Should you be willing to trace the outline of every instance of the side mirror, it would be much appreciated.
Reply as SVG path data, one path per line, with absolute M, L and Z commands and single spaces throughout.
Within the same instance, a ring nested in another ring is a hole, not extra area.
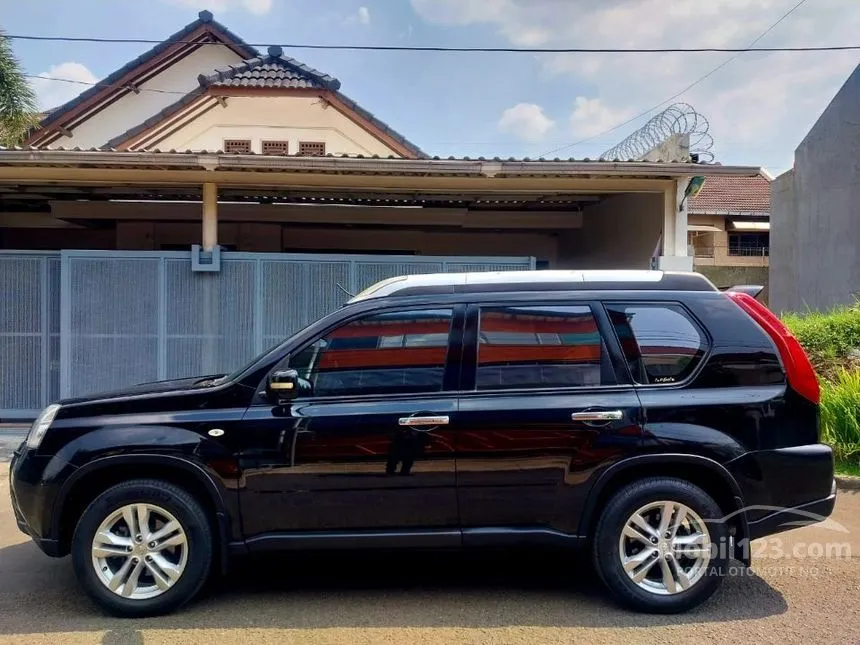
M 299 395 L 299 379 L 298 372 L 294 369 L 284 369 L 273 372 L 268 378 L 266 386 L 266 394 L 270 402 L 279 405 L 287 405 Z

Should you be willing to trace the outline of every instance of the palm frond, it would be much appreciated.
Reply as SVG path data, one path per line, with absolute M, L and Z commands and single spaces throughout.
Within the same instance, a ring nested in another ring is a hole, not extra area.
M 28 131 L 38 123 L 36 96 L 32 88 L 21 70 L 20 64 L 12 51 L 11 42 L 0 29 L 0 145 L 7 146 L 13 146 L 21 143 Z

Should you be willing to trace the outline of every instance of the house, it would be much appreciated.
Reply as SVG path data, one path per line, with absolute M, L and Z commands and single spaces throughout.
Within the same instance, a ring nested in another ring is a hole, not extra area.
M 720 176 L 706 179 L 700 191 L 690 199 L 688 233 L 690 251 L 696 271 L 703 273 L 719 286 L 730 286 L 736 284 L 758 284 L 767 286 L 768 281 L 771 193 L 771 177 L 764 172 L 753 176 Z
M 778 311 L 826 310 L 838 305 L 853 304 L 860 300 L 860 163 L 857 152 L 860 147 L 860 66 L 858 66 L 832 100 L 795 151 L 793 168 L 774 180 L 772 219 L 771 305 Z
M 215 20 L 209 11 L 200 11 L 199 18 L 74 99 L 48 113 L 27 141 L 28 145 L 50 149 L 75 147 L 125 150 L 160 149 L 220 150 L 235 153 L 326 155 L 357 154 L 417 158 L 425 156 L 420 149 L 339 91 L 340 81 L 286 56 L 279 46 L 270 46 L 264 55 Z
M 756 176 L 759 168 L 698 164 L 688 157 L 658 161 L 429 158 L 418 146 L 346 95 L 337 79 L 292 58 L 275 45 L 260 53 L 204 11 L 195 21 L 66 104 L 47 114 L 24 148 L 0 151 L 0 300 L 9 304 L 0 325 L 0 419 L 30 417 L 50 400 L 150 380 L 227 371 L 342 304 L 352 294 L 381 279 L 408 273 L 545 268 L 650 268 L 689 270 L 686 193 L 694 177 Z

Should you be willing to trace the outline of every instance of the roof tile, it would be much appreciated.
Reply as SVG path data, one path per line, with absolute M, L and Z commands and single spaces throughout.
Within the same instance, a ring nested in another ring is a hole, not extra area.
M 706 179 L 698 195 L 690 200 L 689 212 L 702 214 L 713 213 L 770 213 L 771 183 L 765 176 L 759 175 L 754 177 L 722 176 L 713 176 Z
M 202 86 L 227 87 L 252 87 L 314 89 L 327 89 L 335 91 L 339 89 L 340 82 L 332 77 L 284 55 L 281 47 L 273 46 L 268 48 L 268 56 L 249 59 L 240 64 L 230 65 L 228 69 L 218 70 L 212 75 L 201 75 L 197 78 Z
M 221 36 L 225 41 L 233 43 L 248 54 L 258 54 L 257 50 L 248 44 L 222 24 L 214 20 L 211 12 L 203 10 L 198 15 L 198 19 L 190 23 L 163 41 L 124 65 L 76 97 L 60 106 L 46 112 L 39 125 L 43 128 L 60 119 L 70 110 L 106 88 L 117 89 L 112 86 L 131 70 L 155 57 L 165 49 L 175 43 L 180 42 L 199 27 L 205 24 L 210 24 L 213 31 Z

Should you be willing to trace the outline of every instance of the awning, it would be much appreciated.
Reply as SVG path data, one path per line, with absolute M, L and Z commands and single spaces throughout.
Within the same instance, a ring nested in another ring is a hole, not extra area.
M 733 230 L 744 231 L 770 231 L 770 222 L 761 222 L 741 221 L 731 220 L 730 224 Z
M 723 230 L 718 227 L 711 225 L 688 225 L 687 230 L 691 232 L 720 232 Z

